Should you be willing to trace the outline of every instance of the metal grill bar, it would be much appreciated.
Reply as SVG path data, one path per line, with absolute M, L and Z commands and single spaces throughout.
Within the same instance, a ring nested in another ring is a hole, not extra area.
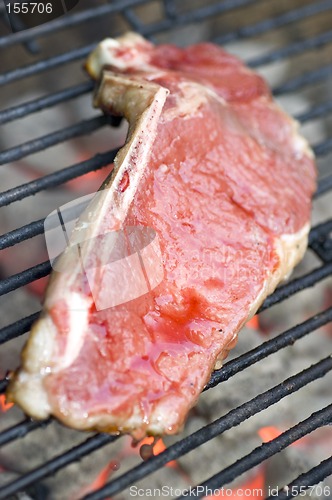
M 290 394 L 297 391 L 302 387 L 317 379 L 322 377 L 332 369 L 332 359 L 329 357 L 312 366 L 298 374 L 286 380 L 238 407 L 220 418 L 167 448 L 167 449 L 156 456 L 140 464 L 107 484 L 102 488 L 91 494 L 84 497 L 84 500 L 101 500 L 109 496 L 114 495 L 139 480 L 166 465 L 169 461 L 174 460 L 186 454 L 215 437 L 236 426 Z
M 282 84 L 278 87 L 273 90 L 274 95 L 278 96 L 298 90 L 306 86 L 316 84 L 332 75 L 332 64 L 330 64 L 325 66 L 305 73 L 293 78 Z
M 22 438 L 30 432 L 35 430 L 41 427 L 45 427 L 49 425 L 53 420 L 49 419 L 42 421 L 34 421 L 28 418 L 22 422 L 0 433 L 0 447 L 19 438 Z
M 32 54 L 37 54 L 40 52 L 40 48 L 36 41 L 32 39 L 32 40 L 28 41 L 23 44 L 26 50 L 30 52 Z M 22 29 L 24 29 L 25 26 L 16 14 L 12 13 L 11 16 L 11 23 L 14 28 L 18 31 Z M 6 8 L 4 3 L 3 2 L 0 6 L 0 15 L 4 24 L 10 29 L 11 27 L 9 20 L 6 14 Z
M 4 249 L 24 241 L 35 236 L 42 234 L 44 230 L 44 223 L 45 219 L 39 219 L 41 220 L 34 221 L 30 223 L 15 230 L 8 232 L 5 234 L 0 236 L 0 250 Z
M 317 484 L 325 479 L 325 478 L 332 473 L 332 457 L 323 461 L 318 465 L 307 472 L 299 476 L 291 483 L 287 486 L 282 489 L 286 491 L 282 491 L 276 496 L 271 496 L 266 500 L 271 500 L 277 498 L 280 500 L 284 500 L 295 497 L 292 493 L 292 487 L 294 491 L 299 490 L 297 491 L 301 492 L 300 487 L 309 488 Z
M 174 0 L 163 0 L 163 3 L 164 11 L 167 17 L 171 19 L 175 18 L 178 14 L 177 13 L 176 4 L 175 6 Z
M 331 150 L 332 148 L 332 139 L 328 139 L 318 144 L 313 147 L 313 152 L 314 150 L 315 155 L 319 157 L 327 155 Z
M 230 361 L 224 365 L 224 367 L 213 372 L 209 381 L 206 387 L 206 389 L 214 387 L 220 383 L 227 380 L 235 374 L 240 372 L 259 361 L 280 350 L 295 343 L 295 341 L 300 339 L 324 325 L 332 321 L 332 307 L 287 330 L 281 334 L 261 344 L 257 347 L 240 356 L 235 359 Z
M 4 379 L 0 380 L 0 394 L 4 393 L 6 390 L 8 384 L 8 380 L 7 379 Z
M 331 424 L 332 420 L 332 404 L 323 409 L 314 413 L 309 417 L 286 431 L 276 438 L 255 449 L 250 453 L 222 471 L 213 476 L 208 480 L 201 484 L 199 487 L 215 489 L 219 488 L 228 483 L 248 470 L 261 463 L 270 457 L 276 454 L 294 442 L 317 429 L 323 426 Z M 194 498 L 201 498 L 205 495 L 199 493 Z M 181 496 L 176 500 L 185 500 L 187 496 Z M 86 499 L 93 500 L 97 499 L 92 496 L 87 496 Z M 194 487 L 193 492 L 198 491 Z
M 254 68 L 281 60 L 292 56 L 297 55 L 309 50 L 316 49 L 325 45 L 332 41 L 332 30 L 315 36 L 314 37 L 289 44 L 286 46 L 279 49 L 257 57 L 248 61 L 247 65 Z
M 36 153 L 70 139 L 91 133 L 104 126 L 111 123 L 108 115 L 100 115 L 91 119 L 82 121 L 73 125 L 56 131 L 6 150 L 0 153 L 0 166 L 10 162 L 16 161 L 31 154 Z
M 103 153 L 99 153 L 91 158 L 51 174 L 46 175 L 41 178 L 8 190 L 0 194 L 0 207 L 9 205 L 14 202 L 25 198 L 47 189 L 56 187 L 68 181 L 83 175 L 92 171 L 95 171 L 107 166 L 113 162 L 118 151 L 117 149 Z
M 18 439 L 22 438 L 26 435 L 33 431 L 46 426 L 53 422 L 52 418 L 42 421 L 35 421 L 28 418 L 23 421 L 5 430 L 0 433 L 0 446 L 3 446 Z
M 47 96 L 32 100 L 16 106 L 0 111 L 0 124 L 4 124 L 31 114 L 70 100 L 88 93 L 92 91 L 94 87 L 94 83 L 91 80 L 48 95 Z
M 0 489 L 0 499 L 5 499 L 12 494 L 21 490 L 33 483 L 49 475 L 53 474 L 62 468 L 79 459 L 108 444 L 117 440 L 119 436 L 113 436 L 105 434 L 100 434 L 89 438 L 81 444 L 74 447 L 65 453 L 48 462 L 31 472 L 22 476 L 13 482 L 1 488 Z
M 2 86 L 27 77 L 35 75 L 48 70 L 53 69 L 65 64 L 84 58 L 92 51 L 96 44 L 92 44 L 87 46 L 63 53 L 53 57 L 38 61 L 35 63 L 20 67 L 2 74 L 0 76 L 0 86 Z
M 263 304 L 257 312 L 259 313 L 284 300 L 288 298 L 298 292 L 304 289 L 311 287 L 326 278 L 332 275 L 332 262 L 324 265 L 312 271 L 307 274 L 300 277 L 301 278 L 294 279 L 288 283 L 277 288 L 275 292 L 266 298 Z
M 304 112 L 295 116 L 295 118 L 303 124 L 309 121 L 319 118 L 321 118 L 328 114 L 332 111 L 332 101 L 327 101 L 312 108 L 307 111 Z
M 315 2 L 306 6 L 286 12 L 280 15 L 259 22 L 252 25 L 242 27 L 234 31 L 218 37 L 214 39 L 214 43 L 225 44 L 240 39 L 260 35 L 291 23 L 300 21 L 331 9 L 332 8 L 332 4 L 331 0 L 325 0 L 321 2 Z
M 17 321 L 16 322 L 5 327 L 0 330 L 0 345 L 21 335 L 29 331 L 34 321 L 36 321 L 40 314 L 40 311 L 39 311 Z M 1 386 L 0 392 L 1 394 L 3 388 L 7 383 L 6 379 L 0 381 L 0 388 Z
M 314 195 L 314 199 L 316 199 L 320 196 L 321 196 L 327 192 L 332 189 L 332 175 L 330 175 L 325 177 L 318 182 L 318 186 L 316 191 Z
M 332 232 L 332 219 L 331 219 L 319 224 L 318 224 L 311 229 L 309 235 L 309 245 L 313 244 L 315 241 L 326 237 L 331 230 Z
M 36 280 L 46 276 L 51 272 L 51 265 L 49 261 L 44 262 L 36 265 L 21 272 L 0 281 L 0 296 L 10 292 L 19 288 Z

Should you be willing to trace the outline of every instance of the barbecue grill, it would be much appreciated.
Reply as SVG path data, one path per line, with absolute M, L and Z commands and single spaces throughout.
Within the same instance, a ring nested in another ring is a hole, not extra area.
M 0 123 L 7 127 L 33 113 L 38 123 L 38 113 L 82 97 L 90 102 L 93 83 L 77 68 L 102 36 L 117 36 L 126 29 L 131 29 L 156 42 L 169 40 L 190 32 L 205 37 L 202 27 L 208 23 L 210 39 L 225 46 L 240 40 L 256 42 L 264 48 L 264 40 L 271 40 L 271 45 L 246 62 L 259 71 L 271 65 L 299 58 L 302 64 L 292 66 L 288 78 L 272 89 L 276 97 L 291 96 L 303 91 L 307 96 L 307 108 L 295 115 L 302 125 L 319 120 L 327 129 L 326 137 L 312 145 L 318 160 L 320 175 L 314 203 L 327 196 L 332 187 L 332 171 L 327 159 L 332 148 L 331 123 L 328 116 L 332 111 L 332 94 L 328 95 L 327 83 L 332 74 L 332 0 L 313 1 L 233 0 L 180 2 L 176 0 L 118 0 L 90 3 L 82 1 L 80 5 L 64 16 L 34 28 L 13 33 L 9 32 L 4 5 L 0 5 L 0 16 L 5 28 L 0 44 L 3 53 L 20 55 L 23 64 L 13 66 L 9 57 L 8 66 L 0 76 L 0 84 L 7 98 L 17 82 L 26 82 L 26 89 L 30 89 L 36 78 L 60 78 L 63 71 L 73 67 L 80 79 L 44 95 L 6 107 L 0 113 Z M 94 500 L 110 497 L 139 482 L 171 461 L 179 458 L 297 391 L 305 390 L 306 385 L 325 376 L 332 370 L 332 357 L 326 353 L 321 360 L 235 408 L 211 423 L 184 437 L 179 436 L 166 450 L 122 474 L 83 498 Z M 332 402 L 307 417 L 304 411 L 302 420 L 274 439 L 247 453 L 232 464 L 205 480 L 201 485 L 213 489 L 220 488 L 315 430 L 332 424 Z M 249 351 L 225 363 L 223 368 L 214 372 L 205 390 L 211 389 L 258 362 L 268 363 L 269 356 L 297 342 L 332 321 L 332 307 L 328 307 Z M 332 218 L 314 225 L 310 233 L 308 252 L 314 252 L 320 262 L 313 269 L 285 283 L 266 299 L 259 312 L 264 311 L 312 286 L 313 295 L 319 283 L 332 275 Z M 87 173 L 101 169 L 113 162 L 117 149 L 99 152 L 68 166 L 62 165 L 56 170 L 24 184 L 13 186 L 0 193 L 0 206 L 14 211 L 20 201 L 47 190 L 55 190 L 65 183 Z M 27 138 L 22 142 L 0 152 L 0 161 L 4 169 L 10 169 L 10 163 L 20 161 L 31 155 L 94 132 L 96 138 L 102 128 L 118 126 L 112 119 L 95 113 L 92 117 L 56 130 L 51 130 L 34 139 Z M 81 433 L 81 443 L 33 469 L 0 488 L 0 498 L 10 498 L 101 448 L 122 438 L 98 433 L 87 438 Z M 332 455 L 309 470 L 305 470 L 274 498 L 286 499 L 295 496 L 295 492 L 316 484 L 332 474 Z M 0 280 L 0 295 L 5 295 L 48 275 L 52 269 L 48 260 Z M 0 235 L 0 248 L 6 249 L 42 234 L 44 230 L 44 219 L 50 212 L 45 212 L 37 219 Z M 4 446 L 16 440 L 21 440 L 38 429 L 54 425 L 52 419 L 42 422 L 26 419 L 0 432 L 0 445 Z M 4 344 L 28 332 L 40 312 L 32 311 L 29 316 L 21 318 L 19 312 L 16 321 L 0 329 L 0 343 Z M 82 34 L 75 41 L 88 40 L 89 44 L 68 47 L 65 36 L 69 32 Z M 192 488 L 189 498 L 202 498 L 202 490 Z M 0 382 L 0 394 L 5 392 L 8 380 L 4 377 Z M 43 48 L 43 42 L 54 39 L 58 39 L 55 46 Z M 102 33 L 98 23 L 110 23 L 108 32 Z M 145 16 L 151 7 L 156 16 Z M 288 37 L 278 37 L 278 33 L 289 33 Z M 317 28 L 308 32 L 309 23 Z

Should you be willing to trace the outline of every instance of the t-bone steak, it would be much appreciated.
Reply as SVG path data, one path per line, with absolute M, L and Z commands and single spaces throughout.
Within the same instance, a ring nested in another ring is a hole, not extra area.
M 58 259 L 49 283 L 41 316 L 33 327 L 22 357 L 22 364 L 10 383 L 9 396 L 34 418 L 43 419 L 52 415 L 73 428 L 130 433 L 138 440 L 146 435 L 172 434 L 180 430 L 190 409 L 195 403 L 215 367 L 220 367 L 229 350 L 235 345 L 239 330 L 255 313 L 264 300 L 291 271 L 305 253 L 310 222 L 311 198 L 315 189 L 316 169 L 312 151 L 298 132 L 298 124 L 283 112 L 273 100 L 266 82 L 236 58 L 213 44 L 203 43 L 184 48 L 167 45 L 155 46 L 138 35 L 129 33 L 120 38 L 103 40 L 88 58 L 86 69 L 98 83 L 94 104 L 105 112 L 125 117 L 130 124 L 126 143 L 117 155 L 113 172 L 79 218 L 67 248 Z

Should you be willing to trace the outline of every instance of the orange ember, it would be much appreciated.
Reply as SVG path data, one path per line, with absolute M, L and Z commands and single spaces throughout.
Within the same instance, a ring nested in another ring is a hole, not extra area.
M 158 455 L 166 449 L 166 446 L 161 438 L 145 437 L 140 443 L 140 454 L 144 461 L 154 455 Z M 165 465 L 169 467 L 177 468 L 177 464 L 176 461 L 170 461 Z
M 14 404 L 15 403 L 7 402 L 6 403 L 6 398 L 4 394 L 1 394 L 0 397 L 0 412 L 4 412 L 3 413 L 9 410 Z
M 103 487 L 106 483 L 113 471 L 117 470 L 119 467 L 118 461 L 114 460 L 107 465 L 101 471 L 93 482 L 87 487 L 80 491 L 79 496 L 79 498 L 93 492 L 98 489 Z M 108 497 L 104 499 L 107 500 L 112 500 L 110 499 L 112 498 Z
M 257 330 L 258 328 L 259 330 L 259 322 L 258 315 L 254 315 L 246 324 L 246 327 Z
M 282 434 L 282 430 L 281 430 L 274 426 L 268 426 L 261 428 L 258 432 L 258 433 L 263 442 L 266 443 L 276 438 L 281 434 Z

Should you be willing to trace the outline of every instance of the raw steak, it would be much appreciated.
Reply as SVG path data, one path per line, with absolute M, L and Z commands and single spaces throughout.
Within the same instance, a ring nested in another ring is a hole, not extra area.
M 175 433 L 180 429 L 190 408 L 194 405 L 215 366 L 219 366 L 236 341 L 239 330 L 303 256 L 307 243 L 312 195 L 315 188 L 316 171 L 312 152 L 297 131 L 297 124 L 275 105 L 263 79 L 219 47 L 205 43 L 182 49 L 169 45 L 154 46 L 134 33 L 102 42 L 88 59 L 87 68 L 93 78 L 101 81 L 94 103 L 105 111 L 125 116 L 129 123 L 128 140 L 116 158 L 114 171 L 80 218 L 71 236 L 71 244 L 58 261 L 58 272 L 53 271 L 41 317 L 34 325 L 23 355 L 23 361 L 10 386 L 10 397 L 34 418 L 44 418 L 51 414 L 74 428 L 130 433 L 138 439 L 148 434 Z M 125 268 L 122 250 L 127 247 L 127 256 L 137 255 L 128 248 L 135 239 L 142 251 L 140 256 L 144 277 L 137 277 L 137 259 Z M 80 246 L 79 256 L 72 250 Z

